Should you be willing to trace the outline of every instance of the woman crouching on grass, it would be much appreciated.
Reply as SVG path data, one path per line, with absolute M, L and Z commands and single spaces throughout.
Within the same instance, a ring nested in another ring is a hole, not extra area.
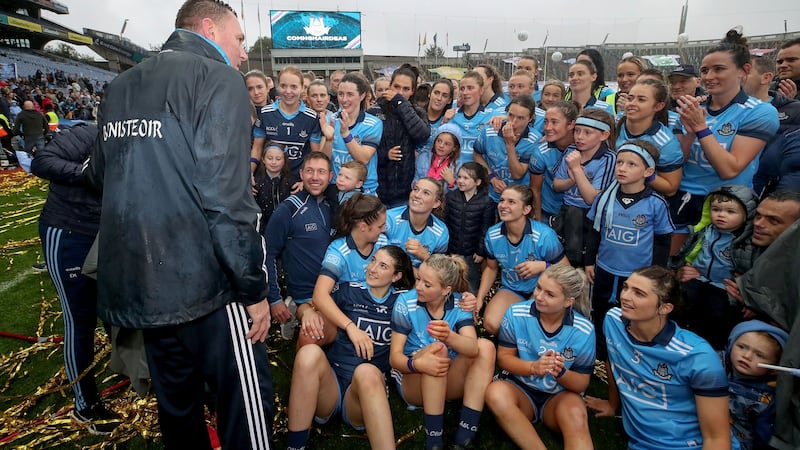
M 497 361 L 502 371 L 497 380 L 492 382 L 486 390 L 486 403 L 494 414 L 498 423 L 520 448 L 546 449 L 533 424 L 542 421 L 549 429 L 562 433 L 565 449 L 592 449 L 593 445 L 588 425 L 588 416 L 581 395 L 588 386 L 595 361 L 595 338 L 593 325 L 589 318 L 589 284 L 585 274 L 580 270 L 565 264 L 550 266 L 539 277 L 532 299 L 512 305 L 505 314 L 498 337 Z
M 464 398 L 458 429 L 454 437 L 456 445 L 467 447 L 474 438 L 483 408 L 485 387 L 490 383 L 494 368 L 495 348 L 490 340 L 478 339 L 471 310 L 475 307 L 475 297 L 468 292 L 467 266 L 461 257 L 435 254 L 426 259 L 419 267 L 415 289 L 402 294 L 397 301 L 392 315 L 391 364 L 400 394 L 409 405 L 423 407 L 427 449 L 443 448 L 443 424 L 445 400 Z
M 314 298 L 316 307 L 337 326 L 339 331 L 333 344 L 326 352 L 317 344 L 306 345 L 299 349 L 294 362 L 288 412 L 288 449 L 301 449 L 306 447 L 312 422 L 325 423 L 334 415 L 341 412 L 343 421 L 359 430 L 365 429 L 372 449 L 393 449 L 395 444 L 390 408 L 386 388 L 385 375 L 389 370 L 390 321 L 393 307 L 401 291 L 413 287 L 414 276 L 410 258 L 398 246 L 386 246 L 377 251 L 366 267 L 366 283 L 342 283 L 331 296 Z

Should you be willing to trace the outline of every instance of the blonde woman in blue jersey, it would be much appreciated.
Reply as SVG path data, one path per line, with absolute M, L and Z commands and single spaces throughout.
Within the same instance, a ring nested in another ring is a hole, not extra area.
M 683 175 L 683 154 L 681 150 L 680 143 L 668 126 L 668 112 L 666 108 L 666 103 L 668 99 L 668 91 L 666 85 L 662 82 L 650 79 L 644 79 L 635 83 L 628 92 L 624 116 L 620 119 L 617 125 L 617 146 L 634 139 L 643 139 L 655 145 L 660 155 L 656 165 L 655 176 L 648 181 L 649 186 L 666 197 L 674 195 L 678 190 Z
M 419 267 L 415 289 L 401 295 L 396 302 L 392 317 L 390 361 L 400 394 L 408 404 L 423 407 L 427 449 L 443 448 L 443 418 L 445 401 L 463 398 L 463 405 L 454 444 L 468 448 L 476 433 L 484 403 L 484 392 L 492 378 L 495 360 L 495 346 L 488 339 L 479 339 L 473 322 L 474 296 L 468 292 L 467 267 L 462 257 L 437 254 L 429 257 Z
M 305 449 L 312 421 L 325 424 L 334 414 L 340 413 L 345 422 L 357 429 L 365 429 L 372 449 L 392 449 L 395 444 L 389 403 L 387 395 L 385 376 L 389 370 L 390 321 L 393 307 L 399 294 L 413 286 L 414 276 L 410 260 L 403 250 L 395 246 L 386 246 L 374 254 L 366 269 L 366 283 L 342 283 L 334 293 L 335 300 L 328 296 L 314 298 L 315 304 L 323 314 L 330 318 L 338 332 L 336 342 L 326 351 L 316 344 L 307 345 L 298 350 L 294 362 L 288 408 L 288 449 Z
M 589 318 L 589 282 L 581 270 L 565 265 L 556 265 L 545 270 L 539 279 L 532 299 L 511 306 L 505 314 L 498 338 L 497 362 L 503 372 L 487 387 L 485 400 L 498 423 L 515 443 L 522 448 L 542 450 L 546 448 L 533 425 L 538 422 L 563 435 L 565 449 L 592 449 L 593 445 L 588 425 L 588 416 L 581 395 L 588 386 L 595 362 L 595 342 L 594 329 Z
M 620 296 L 620 306 L 610 309 L 603 323 L 609 355 L 606 365 L 608 377 L 608 400 L 585 396 L 587 406 L 596 411 L 597 417 L 613 417 L 621 405 L 624 429 L 629 438 L 628 448 L 634 450 L 690 449 L 719 450 L 739 449 L 738 441 L 731 438 L 728 398 L 728 380 L 720 358 L 706 341 L 693 333 L 682 329 L 667 317 L 680 301 L 679 283 L 671 271 L 658 265 L 635 270 L 624 283 Z
M 459 101 L 461 105 L 457 110 L 451 109 L 445 112 L 444 123 L 453 123 L 462 128 L 462 145 L 459 166 L 473 160 L 473 146 L 479 135 L 487 125 L 487 120 L 492 117 L 481 109 L 481 97 L 485 89 L 484 80 L 481 74 L 475 71 L 468 71 L 459 83 L 460 94 Z
M 758 167 L 758 156 L 765 145 L 777 132 L 779 123 L 777 111 L 772 106 L 746 94 L 741 85 L 750 70 L 750 55 L 747 42 L 737 30 L 730 30 L 720 44 L 708 51 L 701 64 L 701 79 L 709 94 L 707 100 L 688 95 L 677 98 L 677 107 L 686 133 L 680 139 L 686 159 L 683 178 L 678 194 L 671 200 L 671 211 L 676 225 L 687 234 L 688 226 L 699 222 L 705 196 L 724 184 L 736 184 L 752 187 L 752 179 Z M 686 234 L 680 234 L 679 244 L 685 240 Z

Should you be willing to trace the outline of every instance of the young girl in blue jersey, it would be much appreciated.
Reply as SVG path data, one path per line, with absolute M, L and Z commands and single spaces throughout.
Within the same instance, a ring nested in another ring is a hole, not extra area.
M 277 205 L 289 196 L 292 188 L 290 180 L 283 146 L 279 144 L 268 144 L 265 149 L 262 160 L 253 175 L 255 196 L 256 201 L 260 208 L 262 214 L 259 232 L 263 233 L 267 223 Z
M 485 236 L 486 266 L 483 271 L 477 297 L 479 303 L 478 311 L 500 272 L 501 276 L 499 288 L 488 304 L 484 313 L 484 326 L 487 332 L 494 334 L 498 333 L 503 316 L 510 305 L 530 298 L 540 274 L 552 264 L 567 263 L 562 246 L 553 230 L 546 225 L 531 218 L 533 210 L 533 192 L 525 185 L 512 185 L 504 190 L 497 208 L 501 222 L 489 228 Z
M 444 205 L 444 188 L 441 181 L 426 176 L 414 183 L 407 205 L 388 210 L 386 214 L 386 236 L 389 243 L 404 248 L 411 257 L 414 268 L 419 267 L 420 263 L 432 254 L 437 253 L 443 253 L 447 250 L 449 238 L 449 232 L 444 222 L 434 214 L 434 211 L 440 211 Z
M 399 296 L 392 314 L 391 364 L 399 393 L 408 404 L 423 407 L 427 449 L 443 448 L 443 417 L 445 401 L 464 397 L 458 428 L 453 439 L 455 444 L 466 447 L 474 437 L 483 407 L 485 387 L 490 383 L 495 363 L 495 346 L 487 339 L 478 339 L 473 320 L 474 296 L 467 292 L 466 265 L 460 257 L 437 254 L 429 257 L 419 266 L 415 288 Z
M 331 299 L 330 293 L 338 283 L 357 282 L 365 281 L 366 267 L 376 251 L 387 244 L 385 236 L 386 209 L 377 197 L 360 193 L 356 193 L 343 204 L 337 221 L 335 239 L 328 245 L 313 292 L 313 297 Z M 327 317 L 319 314 L 313 304 L 298 305 L 297 316 L 302 325 L 298 346 L 313 343 L 324 345 L 331 342 L 335 336 L 335 328 Z
M 477 292 L 480 286 L 481 266 L 485 256 L 485 250 L 484 237 L 489 227 L 495 223 L 496 205 L 489 197 L 487 190 L 488 179 L 485 167 L 473 161 L 465 163 L 458 171 L 457 183 L 458 189 L 448 192 L 445 197 L 445 220 L 450 236 L 447 253 L 459 255 L 463 257 L 468 267 L 468 278 L 471 292 Z
M 553 190 L 553 181 L 556 167 L 566 149 L 574 143 L 574 129 L 578 114 L 578 108 L 574 102 L 560 101 L 547 108 L 543 126 L 544 140 L 533 152 L 529 166 L 530 179 L 535 201 L 535 218 L 546 224 L 551 225 L 552 218 L 557 216 L 563 203 L 563 193 Z M 543 90 L 543 98 L 547 96 L 547 84 Z
M 409 64 L 404 64 L 393 72 L 389 87 L 367 112 L 383 120 L 383 131 L 377 151 L 378 158 L 377 167 L 378 184 L 377 195 L 388 208 L 396 207 L 404 203 L 408 196 L 415 173 L 416 148 L 428 141 L 431 132 L 426 119 L 424 109 L 415 106 L 410 100 L 417 88 L 419 70 Z
M 431 131 L 431 135 L 426 143 L 420 146 L 418 153 L 421 154 L 432 151 L 434 141 L 437 129 L 444 124 L 445 113 L 451 109 L 455 91 L 452 82 L 447 79 L 443 78 L 433 82 L 426 109 L 428 123 Z
M 363 186 L 364 193 L 375 195 L 378 187 L 377 170 L 377 157 L 376 150 L 380 143 L 383 130 L 383 124 L 381 120 L 374 116 L 365 112 L 368 106 L 366 95 L 371 89 L 366 79 L 361 73 L 351 72 L 344 76 L 338 87 L 337 97 L 340 108 L 335 114 L 330 115 L 328 122 L 321 127 L 326 140 L 325 152 L 332 156 L 334 171 L 334 176 L 338 176 L 338 171 L 342 164 L 350 160 L 356 159 L 366 165 L 368 169 L 368 176 Z
M 668 92 L 666 85 L 656 80 L 647 79 L 635 82 L 628 93 L 625 110 L 625 116 L 621 118 L 617 125 L 617 146 L 634 139 L 641 139 L 651 142 L 659 151 L 660 156 L 657 160 L 655 178 L 648 183 L 653 189 L 667 197 L 674 195 L 677 191 L 682 178 L 683 156 L 679 141 L 668 127 L 668 113 L 666 107 Z
M 288 406 L 288 449 L 305 449 L 313 419 L 324 424 L 335 414 L 341 413 L 344 422 L 358 429 L 366 429 L 371 448 L 394 448 L 394 435 L 385 377 L 389 370 L 390 326 L 393 307 L 400 293 L 413 287 L 414 275 L 410 260 L 403 250 L 395 246 L 386 246 L 374 254 L 366 268 L 366 283 L 341 283 L 333 295 L 314 298 L 315 305 L 334 324 L 338 332 L 335 342 L 326 352 L 317 344 L 305 346 L 298 350 L 294 362 Z
M 299 180 L 299 173 L 304 157 L 312 151 L 320 150 L 319 144 L 321 139 L 320 120 L 316 113 L 305 105 L 301 100 L 301 95 L 303 91 L 303 76 L 299 69 L 293 66 L 286 66 L 281 71 L 278 77 L 278 84 L 281 94 L 280 100 L 274 103 L 263 107 L 259 113 L 259 118 L 253 128 L 253 144 L 251 150 L 251 172 L 255 170 L 267 141 L 284 145 L 291 179 L 294 184 L 292 192 L 296 192 L 303 186 Z
M 461 130 L 457 125 L 450 123 L 441 126 L 432 134 L 434 138 L 433 150 L 420 153 L 416 161 L 416 170 L 414 182 L 426 176 L 445 182 L 448 191 L 454 189 L 456 184 L 456 171 L 459 165 L 461 149 Z
M 484 89 L 480 100 L 481 108 L 490 116 L 505 114 L 505 109 L 507 104 L 503 96 L 502 87 L 503 81 L 502 77 L 495 67 L 489 64 L 479 64 L 472 69 L 483 77 L 484 85 Z
M 620 295 L 620 306 L 610 309 L 603 323 L 608 350 L 608 400 L 586 396 L 587 407 L 597 411 L 596 416 L 613 417 L 621 405 L 623 425 L 629 440 L 628 448 L 636 450 L 687 449 L 693 448 L 714 449 L 739 449 L 738 442 L 732 442 L 728 406 L 728 381 L 719 356 L 702 338 L 681 328 L 668 318 L 680 299 L 679 283 L 672 272 L 660 266 L 651 266 L 635 270 L 623 285 Z
M 481 74 L 475 71 L 468 71 L 459 83 L 460 92 L 459 101 L 461 105 L 457 110 L 451 109 L 445 112 L 444 123 L 453 123 L 461 128 L 462 143 L 460 164 L 473 160 L 473 149 L 474 143 L 487 124 L 490 114 L 485 113 L 481 107 L 481 97 L 485 89 L 484 80 Z
M 655 264 L 667 266 L 671 237 L 674 227 L 669 216 L 668 205 L 662 197 L 646 184 L 646 179 L 654 174 L 656 163 L 659 159 L 659 151 L 650 142 L 639 139 L 624 143 L 617 149 L 616 170 L 616 181 L 605 191 L 597 197 L 587 217 L 593 221 L 594 228 L 600 235 L 596 266 L 587 266 L 585 271 L 594 285 L 592 296 L 592 312 L 596 330 L 598 359 L 606 360 L 605 340 L 602 331 L 603 320 L 608 309 L 616 303 L 621 285 L 634 269 Z
M 673 218 L 682 233 L 688 233 L 688 227 L 697 223 L 700 219 L 704 199 L 707 194 L 724 184 L 736 184 L 752 187 L 752 179 L 758 167 L 758 154 L 778 130 L 778 116 L 774 107 L 746 94 L 741 85 L 750 67 L 750 55 L 747 42 L 737 30 L 730 30 L 720 44 L 707 52 L 701 63 L 701 79 L 709 94 L 705 102 L 689 94 L 677 98 L 677 108 L 686 133 L 680 137 L 682 147 L 687 157 L 679 193 L 670 200 Z M 678 248 L 687 235 L 679 234 L 679 240 L 672 248 Z
M 562 433 L 565 449 L 592 449 L 592 441 L 588 425 L 588 417 L 581 395 L 588 386 L 595 362 L 594 329 L 589 319 L 588 280 L 581 270 L 565 264 L 550 267 L 543 272 L 537 283 L 532 299 L 511 306 L 506 312 L 498 338 L 497 362 L 503 372 L 486 389 L 486 403 L 500 426 L 519 447 L 545 449 L 544 444 L 533 425 L 541 421 L 550 429 Z
M 554 227 L 563 241 L 567 258 L 575 268 L 595 265 L 597 237 L 592 228 L 592 224 L 586 217 L 590 207 L 597 195 L 608 187 L 614 179 L 615 153 L 614 118 L 608 113 L 597 108 L 583 111 L 576 121 L 574 131 L 575 143 L 566 150 L 556 168 L 552 188 L 557 192 L 564 192 L 563 203 L 558 216 L 553 222 Z
M 507 186 L 515 184 L 530 185 L 530 178 L 527 174 L 531 155 L 542 136 L 527 126 L 533 119 L 535 107 L 533 101 L 529 95 L 521 95 L 514 98 L 508 106 L 507 117 L 498 131 L 489 126 L 485 128 L 475 143 L 473 157 L 475 161 L 487 167 L 489 171 L 490 188 L 489 194 L 493 201 L 499 201 L 500 195 Z
M 574 101 L 581 105 L 581 109 L 597 108 L 605 111 L 613 116 L 613 108 L 607 103 L 598 99 L 593 92 L 593 86 L 598 76 L 598 71 L 594 64 L 588 60 L 578 60 L 569 67 L 568 76 L 570 89 L 567 93 L 566 99 Z

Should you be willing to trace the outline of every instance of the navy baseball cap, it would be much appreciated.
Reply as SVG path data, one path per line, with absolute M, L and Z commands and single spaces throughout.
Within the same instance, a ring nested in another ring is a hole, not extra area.
M 696 69 L 693 65 L 687 64 L 683 64 L 678 66 L 669 73 L 669 77 L 674 75 L 678 75 L 688 77 L 698 77 L 700 76 Z

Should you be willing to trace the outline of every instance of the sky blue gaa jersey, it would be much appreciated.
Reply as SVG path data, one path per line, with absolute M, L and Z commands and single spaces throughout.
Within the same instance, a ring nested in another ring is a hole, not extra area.
M 518 349 L 517 354 L 522 360 L 537 361 L 549 350 L 561 353 L 564 358 L 564 365 L 569 370 L 584 374 L 590 374 L 594 371 L 596 342 L 593 323 L 578 312 L 568 309 L 560 329 L 552 336 L 543 329 L 539 320 L 539 313 L 532 299 L 511 305 L 504 315 L 498 336 L 498 346 Z M 552 394 L 560 393 L 564 388 L 553 375 L 538 376 L 534 375 L 526 376 L 510 374 L 512 378 L 534 390 Z
M 683 168 L 683 153 L 680 146 L 680 143 L 673 132 L 669 128 L 658 121 L 654 121 L 651 127 L 646 130 L 642 135 L 634 135 L 629 132 L 626 126 L 622 126 L 619 132 L 616 143 L 616 148 L 620 148 L 621 145 L 628 141 L 635 139 L 642 139 L 651 143 L 659 150 L 660 156 L 656 164 L 657 173 L 668 173 Z
M 496 131 L 490 126 L 486 127 L 475 143 L 474 152 L 480 154 L 489 166 L 489 170 L 508 185 L 519 184 L 530 186 L 530 178 L 527 172 L 520 178 L 514 179 L 508 165 L 508 156 L 505 141 L 502 135 L 503 128 L 510 125 L 504 124 L 500 131 Z M 517 152 L 518 160 L 527 165 L 542 136 L 526 127 L 515 147 Z M 495 191 L 491 184 L 488 188 L 490 198 L 495 202 L 499 202 L 501 193 Z
M 629 437 L 629 449 L 640 450 L 650 450 L 702 448 L 703 442 L 696 410 L 695 396 L 716 397 L 727 396 L 728 381 L 719 357 L 705 340 L 670 321 L 651 343 L 641 343 L 634 338 L 625 330 L 629 322 L 621 317 L 621 309 L 616 307 L 609 310 L 604 321 L 604 331 L 608 348 L 610 368 L 620 394 L 624 427 Z M 734 449 L 738 449 L 738 442 L 734 439 Z
M 369 146 L 377 149 L 381 140 L 383 129 L 383 122 L 375 116 L 361 111 L 356 122 L 350 129 L 350 134 L 359 144 Z M 340 167 L 345 163 L 354 159 L 347 149 L 340 132 L 341 124 L 339 120 L 335 120 L 334 138 L 332 144 L 332 154 L 334 174 L 334 180 L 338 175 Z M 377 152 L 375 152 L 370 159 L 367 165 L 367 176 L 362 188 L 363 192 L 371 195 L 375 195 L 378 187 L 377 174 Z M 341 111 L 336 113 L 337 119 Z
M 258 138 L 265 138 L 268 143 L 277 143 L 285 146 L 284 152 L 287 156 L 288 171 L 292 176 L 297 177 L 304 157 L 311 152 L 310 142 L 319 144 L 321 140 L 321 133 L 318 116 L 315 111 L 308 108 L 301 101 L 299 110 L 295 114 L 287 115 L 279 108 L 280 100 L 261 108 L 253 128 L 253 137 Z
M 446 253 L 449 241 L 449 232 L 444 222 L 438 218 L 431 214 L 424 229 L 420 231 L 414 230 L 409 220 L 410 217 L 407 205 L 387 210 L 386 229 L 386 234 L 389 244 L 396 245 L 403 249 L 408 239 L 416 239 L 425 247 L 430 254 L 439 253 Z M 414 255 L 409 254 L 415 268 L 419 267 L 422 261 Z
M 345 330 L 339 328 L 335 341 L 327 352 L 327 358 L 340 378 L 351 379 L 354 370 L 360 363 L 370 363 L 375 365 L 383 372 L 388 372 L 390 368 L 389 359 L 389 353 L 391 337 L 391 321 L 392 311 L 397 298 L 403 291 L 396 291 L 392 289 L 382 298 L 377 298 L 372 295 L 368 286 L 363 283 L 343 283 L 331 294 L 340 310 L 361 330 L 365 332 L 372 340 L 374 352 L 373 359 L 369 361 L 358 356 L 354 347 Z
M 404 349 L 404 354 L 409 356 L 413 353 L 436 341 L 427 331 L 428 324 L 431 320 L 435 320 L 429 313 L 424 303 L 419 303 L 416 289 L 412 289 L 400 295 L 396 302 L 392 315 L 391 326 L 392 331 L 408 336 Z M 456 332 L 466 326 L 474 326 L 472 313 L 463 311 L 459 305 L 461 297 L 461 293 L 453 293 L 445 301 L 445 314 L 443 320 L 448 322 L 450 329 Z M 449 357 L 453 359 L 458 354 L 453 350 L 448 348 Z
M 496 116 L 505 116 L 508 103 L 503 95 L 496 92 L 495 94 L 489 101 L 482 109 L 487 114 L 489 118 Z
M 459 126 L 462 131 L 462 143 L 459 166 L 465 163 L 473 160 L 473 147 L 475 142 L 491 118 L 491 114 L 488 114 L 479 108 L 474 115 L 468 117 L 463 113 L 463 108 L 459 108 L 450 122 Z
M 587 178 L 596 189 L 601 191 L 606 189 L 615 178 L 615 165 L 616 157 L 614 152 L 604 145 L 601 145 L 600 149 L 596 152 L 592 159 L 583 164 L 584 172 Z M 577 184 L 573 184 L 568 190 L 563 193 L 563 200 L 566 205 L 587 209 L 591 206 L 585 202 L 578 189 Z M 555 178 L 562 179 L 569 179 L 568 168 L 565 159 L 567 155 L 573 151 L 578 151 L 574 144 L 566 149 L 556 167 Z
M 707 112 L 706 122 L 714 137 L 728 153 L 737 135 L 760 139 L 767 142 L 774 136 L 778 129 L 779 123 L 777 111 L 772 105 L 748 96 L 742 89 L 729 105 L 718 111 L 711 111 L 708 106 L 710 101 L 704 104 Z M 752 187 L 752 179 L 758 168 L 759 156 L 757 156 L 734 178 L 723 180 L 709 162 L 698 140 L 695 138 L 685 165 L 680 189 L 695 195 L 705 195 L 724 184 L 737 184 Z
M 543 181 L 541 191 L 541 202 L 542 210 L 552 215 L 557 215 L 563 202 L 563 193 L 557 192 L 553 189 L 553 181 L 556 167 L 562 156 L 562 152 L 555 144 L 547 142 L 541 142 L 531 155 L 529 166 L 529 173 L 536 175 L 543 175 Z
M 515 269 L 516 264 L 528 261 L 543 261 L 554 264 L 564 259 L 564 250 L 555 232 L 548 226 L 532 219 L 527 220 L 522 240 L 516 244 L 509 243 L 505 223 L 501 222 L 490 227 L 485 236 L 485 245 L 487 257 L 496 260 L 499 264 L 501 272 L 501 286 L 519 292 L 532 292 L 537 284 L 539 275 L 526 279 L 520 278 Z
M 672 233 L 675 228 L 668 213 L 668 205 L 661 195 L 647 187 L 643 193 L 632 196 L 624 195 L 621 190 L 617 192 L 613 211 L 612 226 L 608 227 L 606 223 L 606 212 L 601 212 L 603 216 L 600 232 L 601 238 L 597 260 L 597 265 L 611 274 L 626 277 L 638 268 L 652 265 L 654 242 L 654 236 Z M 590 220 L 594 220 L 599 197 L 598 195 L 587 216 Z M 627 205 L 623 199 L 632 201 Z
M 369 262 L 378 250 L 389 244 L 385 235 L 380 234 L 376 243 L 373 246 L 372 252 L 368 255 L 362 255 L 358 250 L 357 246 L 350 235 L 335 239 L 327 248 L 320 271 L 320 275 L 327 275 L 339 283 L 348 282 L 362 282 L 366 281 L 366 268 Z

